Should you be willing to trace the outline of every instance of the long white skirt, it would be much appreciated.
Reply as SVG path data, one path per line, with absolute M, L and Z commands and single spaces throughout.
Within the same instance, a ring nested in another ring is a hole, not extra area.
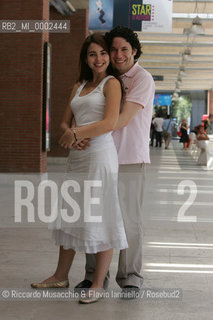
M 49 229 L 53 229 L 53 237 L 57 245 L 63 246 L 65 250 L 71 248 L 75 250 L 88 253 L 95 253 L 113 248 L 120 249 L 124 249 L 128 247 L 118 196 L 118 165 L 117 152 L 111 137 L 104 143 L 100 143 L 100 138 L 97 144 L 95 138 L 92 142 L 90 147 L 85 150 L 81 150 L 71 149 L 68 159 L 67 172 L 63 186 L 67 186 L 62 190 L 62 197 L 59 202 L 57 219 L 49 225 Z

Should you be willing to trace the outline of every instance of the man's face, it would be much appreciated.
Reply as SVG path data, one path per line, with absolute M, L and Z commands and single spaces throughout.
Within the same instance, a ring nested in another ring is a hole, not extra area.
M 129 42 L 127 42 L 124 38 L 120 37 L 115 37 L 112 42 L 110 53 L 111 65 L 112 63 L 113 68 L 117 69 L 120 75 L 125 73 L 129 71 L 132 67 L 134 64 L 134 57 L 137 52 L 137 49 L 132 49 L 132 48 Z

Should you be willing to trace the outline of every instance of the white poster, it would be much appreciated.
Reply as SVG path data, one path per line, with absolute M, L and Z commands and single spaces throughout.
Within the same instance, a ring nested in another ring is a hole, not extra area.
M 172 8 L 173 0 L 100 0 L 90 0 L 89 13 L 89 29 L 94 30 L 110 30 L 118 25 L 130 28 L 135 31 L 162 33 L 172 32 Z
M 142 32 L 166 33 L 171 33 L 172 31 L 172 10 L 173 0 L 144 0 L 142 4 L 151 4 L 151 21 L 143 21 L 142 24 Z

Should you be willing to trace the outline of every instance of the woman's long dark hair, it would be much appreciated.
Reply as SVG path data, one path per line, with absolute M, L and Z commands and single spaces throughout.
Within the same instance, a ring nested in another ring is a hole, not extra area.
M 89 47 L 91 43 L 95 43 L 99 45 L 109 54 L 109 50 L 105 41 L 104 36 L 100 33 L 94 33 L 86 38 L 83 44 L 81 49 L 79 62 L 80 74 L 78 81 L 81 82 L 83 82 L 85 80 L 90 81 L 93 79 L 93 75 L 92 71 L 86 62 L 87 56 L 88 47 Z M 116 73 L 112 68 L 111 63 L 110 63 L 106 71 L 108 75 L 112 75 L 116 77 L 117 77 Z

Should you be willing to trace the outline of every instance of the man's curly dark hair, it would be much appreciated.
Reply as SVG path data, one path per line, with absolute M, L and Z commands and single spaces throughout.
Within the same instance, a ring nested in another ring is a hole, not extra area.
M 116 37 L 120 37 L 124 38 L 127 42 L 129 42 L 133 49 L 137 49 L 137 52 L 134 58 L 136 60 L 139 58 L 142 53 L 141 48 L 140 41 L 139 41 L 137 33 L 130 29 L 130 28 L 119 26 L 117 26 L 109 32 L 108 31 L 105 35 L 105 39 L 110 50 L 112 43 L 113 39 Z

